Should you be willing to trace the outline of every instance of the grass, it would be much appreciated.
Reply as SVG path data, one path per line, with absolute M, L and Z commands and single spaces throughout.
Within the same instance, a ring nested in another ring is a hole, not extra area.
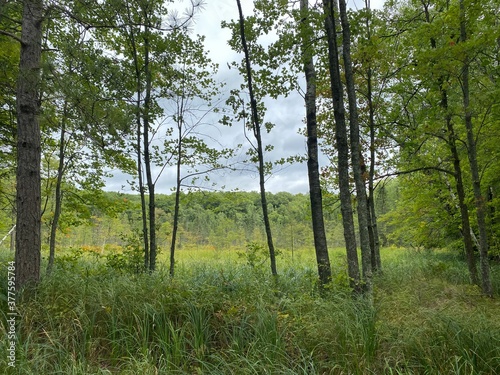
M 384 273 L 376 277 L 373 299 L 352 298 L 346 286 L 344 255 L 340 250 L 332 251 L 334 282 L 325 298 L 319 297 L 316 285 L 316 270 L 312 251 L 296 251 L 293 258 L 285 251 L 278 259 L 280 276 L 277 280 L 271 277 L 267 265 L 252 268 L 233 252 L 200 250 L 178 251 L 175 279 L 169 278 L 165 268 L 153 274 L 133 275 L 111 269 L 94 257 L 69 257 L 65 265 L 59 264 L 50 277 L 44 278 L 36 290 L 25 291 L 17 303 L 19 312 L 16 368 L 9 373 L 37 374 L 336 374 L 500 374 L 500 305 L 499 300 L 482 297 L 478 289 L 467 284 L 466 266 L 462 259 L 445 251 L 418 252 L 401 249 L 384 249 L 383 256 Z M 0 289 L 6 288 L 6 266 L 10 253 L 1 252 Z M 6 341 L 0 341 L 0 366 L 8 374 Z M 1 299 L 0 335 L 6 336 L 6 301 Z M 498 287 L 498 264 L 492 268 L 494 281 Z

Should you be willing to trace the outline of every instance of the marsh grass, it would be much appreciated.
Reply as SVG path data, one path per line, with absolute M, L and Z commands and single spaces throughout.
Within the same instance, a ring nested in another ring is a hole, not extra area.
M 285 250 L 279 258 L 280 277 L 272 278 L 266 264 L 260 267 L 250 266 L 230 252 L 217 251 L 179 252 L 175 278 L 171 279 L 162 268 L 154 274 L 128 274 L 110 269 L 94 258 L 81 257 L 55 269 L 51 276 L 43 279 L 37 290 L 26 290 L 19 300 L 17 363 L 14 374 L 299 374 L 500 374 L 500 305 L 497 299 L 484 298 L 478 289 L 467 284 L 466 266 L 461 258 L 445 251 L 413 251 L 398 249 L 384 249 L 384 272 L 376 277 L 373 298 L 353 298 L 347 286 L 344 257 L 341 251 L 332 251 L 334 282 L 323 297 L 319 297 L 313 252 L 295 252 L 293 259 Z M 0 302 L 2 316 L 0 334 L 6 335 L 6 302 L 4 297 Z M 0 368 L 6 369 L 6 342 L 0 342 Z M 5 291 L 6 275 L 2 266 L 0 286 Z M 7 263 L 9 254 L 2 253 L 1 264 Z M 493 275 L 498 275 L 498 266 L 493 266 Z

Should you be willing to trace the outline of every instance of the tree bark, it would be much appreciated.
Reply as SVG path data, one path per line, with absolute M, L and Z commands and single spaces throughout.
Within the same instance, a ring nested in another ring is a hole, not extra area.
M 454 176 L 458 199 L 458 208 L 460 212 L 462 229 L 461 231 L 464 243 L 464 247 L 468 268 L 470 279 L 472 284 L 480 285 L 473 248 L 473 234 L 469 218 L 469 211 L 465 199 L 466 198 L 463 181 L 459 155 L 456 145 L 456 136 L 453 124 L 450 117 L 447 121 L 448 137 L 448 144 L 452 154 L 454 169 Z M 450 193 L 453 193 L 450 186 L 449 185 Z
M 32 282 L 37 283 L 40 279 L 41 245 L 41 181 L 40 177 L 41 149 L 41 136 L 38 116 L 40 111 L 40 73 L 42 42 L 43 0 L 24 0 L 21 37 L 22 42 L 21 46 L 19 72 L 17 83 L 17 172 L 16 178 L 17 188 L 16 205 L 17 209 L 16 248 L 15 260 L 16 266 L 16 289 L 20 289 Z
M 144 269 L 145 271 L 149 270 L 149 238 L 148 231 L 147 208 L 145 194 L 144 184 L 143 180 L 142 161 L 142 144 L 141 139 L 142 141 L 141 123 L 139 109 L 140 111 L 140 99 L 138 98 L 137 103 L 137 132 L 136 136 L 137 138 L 137 163 L 138 181 L 141 205 L 142 233 L 143 237 L 144 251 Z M 140 93 L 138 93 L 138 97 L 140 96 Z
M 151 168 L 151 161 L 149 140 L 151 96 L 152 84 L 152 79 L 150 63 L 149 36 L 149 26 L 145 26 L 146 30 L 145 29 L 146 34 L 144 38 L 144 69 L 146 82 L 143 117 L 143 137 L 144 163 L 146 175 L 146 180 L 148 188 L 148 196 L 149 239 L 149 270 L 154 271 L 156 267 L 157 248 L 156 235 L 156 221 L 155 210 L 156 206 L 155 199 L 155 184 L 153 180 Z
M 277 271 L 274 246 L 273 241 L 272 234 L 268 212 L 267 201 L 265 187 L 265 176 L 263 150 L 262 144 L 261 129 L 257 108 L 257 103 L 255 99 L 253 89 L 252 74 L 248 49 L 246 41 L 244 23 L 244 19 L 242 10 L 240 0 L 236 0 L 238 8 L 240 21 L 240 32 L 245 59 L 245 63 L 247 74 L 247 79 L 251 103 L 252 119 L 252 126 L 254 135 L 257 142 L 258 169 L 259 173 L 259 180 L 261 203 L 268 247 L 269 248 L 271 272 L 275 276 L 277 276 Z
M 182 153 L 182 122 L 178 126 L 178 132 L 177 154 L 178 156 L 176 166 L 176 186 L 175 197 L 174 212 L 172 234 L 171 244 L 170 251 L 170 268 L 169 270 L 171 278 L 174 276 L 175 268 L 175 252 L 177 235 L 179 218 L 180 199 L 181 177 Z M 180 118 L 179 121 L 182 121 Z
M 334 5 L 332 0 L 323 0 L 323 8 L 325 16 L 325 28 L 327 36 L 330 79 L 335 122 L 336 140 L 338 156 L 338 175 L 342 217 L 346 247 L 348 270 L 348 275 L 350 279 L 351 285 L 355 290 L 360 291 L 360 278 L 354 222 L 349 183 L 349 152 L 347 132 L 345 118 L 345 110 L 343 100 L 343 91 L 340 73 L 340 67 L 336 34 L 335 13 Z
M 308 159 L 307 163 L 310 192 L 311 211 L 313 231 L 318 272 L 320 283 L 322 287 L 331 281 L 331 267 L 329 257 L 323 216 L 322 195 L 319 170 L 316 109 L 316 74 L 311 47 L 310 28 L 308 23 L 308 0 L 301 0 L 300 4 L 301 14 L 303 25 L 300 25 L 302 37 L 302 53 L 304 56 L 304 69 L 307 87 L 305 96 L 306 114 Z
M 372 261 L 369 232 L 368 209 L 368 205 L 365 182 L 364 171 L 366 167 L 363 160 L 360 139 L 359 121 L 353 69 L 352 65 L 350 49 L 350 28 L 345 0 L 339 0 L 340 17 L 342 28 L 342 33 L 343 55 L 346 85 L 349 107 L 350 140 L 351 160 L 357 198 L 357 211 L 362 262 L 363 280 L 368 291 L 371 291 L 372 277 Z
M 493 290 L 490 275 L 488 252 L 488 240 L 486 224 L 486 209 L 485 200 L 481 190 L 481 187 L 477 157 L 476 143 L 473 131 L 472 114 L 470 107 L 469 68 L 469 59 L 466 52 L 465 55 L 462 70 L 462 84 L 463 104 L 465 119 L 464 119 L 467 135 L 467 141 L 469 161 L 472 179 L 479 233 L 480 252 L 480 264 L 482 284 L 482 290 L 484 294 L 491 297 L 493 294 Z M 460 40 L 464 44 L 467 40 L 465 9 L 464 1 L 460 0 Z
M 372 269 L 374 272 L 382 270 L 382 266 L 380 254 L 380 244 L 375 206 L 374 191 L 375 193 L 374 183 L 376 158 L 375 147 L 375 140 L 376 136 L 375 127 L 375 108 L 373 102 L 373 93 L 372 86 L 373 70 L 370 63 L 367 72 L 367 101 L 369 113 L 369 117 L 368 121 L 370 136 L 370 163 L 368 177 L 368 212 L 370 244 L 371 250 Z M 371 40 L 371 31 L 370 27 L 371 15 L 369 0 L 365 1 L 367 13 L 366 21 L 367 33 L 367 38 Z

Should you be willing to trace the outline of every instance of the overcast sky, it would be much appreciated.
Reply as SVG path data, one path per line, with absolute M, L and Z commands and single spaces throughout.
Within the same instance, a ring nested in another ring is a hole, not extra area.
M 242 55 L 232 51 L 227 42 L 231 36 L 230 31 L 221 27 L 221 21 L 238 19 L 238 12 L 235 0 L 207 0 L 203 10 L 197 17 L 193 30 L 194 34 L 205 35 L 205 45 L 212 60 L 220 65 L 217 80 L 225 82 L 226 98 L 229 94 L 229 90 L 240 86 L 242 79 L 234 69 L 229 69 L 228 64 L 234 61 L 241 62 Z M 296 92 L 286 98 L 266 101 L 267 111 L 265 120 L 274 123 L 276 127 L 269 133 L 263 132 L 263 144 L 273 144 L 274 150 L 266 155 L 267 160 L 271 161 L 292 155 L 306 153 L 306 138 L 298 133 L 299 129 L 305 127 L 303 122 L 305 111 L 303 98 Z M 288 166 L 269 177 L 266 184 L 266 190 L 274 193 L 282 191 L 287 191 L 293 193 L 305 193 L 309 192 L 306 163 Z M 217 183 L 218 188 L 225 186 L 226 190 L 238 189 L 248 191 L 259 191 L 258 174 L 249 172 L 226 172 L 222 174 L 211 175 L 211 180 Z M 212 134 L 222 145 L 227 146 L 242 143 L 248 149 L 248 143 L 245 139 L 243 131 L 243 124 L 234 124 L 231 128 L 224 127 Z M 156 192 L 161 193 L 170 193 L 172 188 L 175 184 L 175 171 L 173 166 L 164 170 L 157 183 Z M 126 180 L 131 178 L 117 171 L 113 171 L 114 177 L 107 181 L 106 190 L 132 192 Z M 252 14 L 253 0 L 242 0 L 242 5 L 245 16 Z M 364 1 L 358 0 L 354 1 L 349 0 L 348 7 L 364 7 Z M 382 8 L 383 0 L 371 0 L 371 8 Z M 217 117 L 213 116 L 212 121 L 217 124 Z M 321 161 L 326 164 L 326 158 Z

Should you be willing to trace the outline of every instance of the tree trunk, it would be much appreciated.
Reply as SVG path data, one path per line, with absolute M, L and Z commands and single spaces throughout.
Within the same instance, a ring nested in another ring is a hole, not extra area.
M 448 143 L 452 154 L 454 169 L 454 176 L 458 198 L 458 207 L 460 212 L 462 229 L 461 233 L 463 238 L 466 257 L 470 279 L 472 284 L 480 285 L 478 275 L 474 253 L 473 244 L 473 235 L 469 218 L 469 211 L 465 199 L 466 198 L 465 193 L 459 156 L 456 144 L 456 136 L 451 118 L 449 115 L 447 119 L 448 139 Z M 450 185 L 449 187 L 451 193 L 452 193 Z
M 150 266 L 149 230 L 148 227 L 148 207 L 146 203 L 145 190 L 142 165 L 143 165 L 142 154 L 143 135 L 141 130 L 143 126 L 141 118 L 141 96 L 143 91 L 142 80 L 142 70 L 139 65 L 139 60 L 136 45 L 135 35 L 132 29 L 131 29 L 128 35 L 132 51 L 134 64 L 136 84 L 136 93 L 135 114 L 137 130 L 136 135 L 137 166 L 138 178 L 138 183 L 141 205 L 141 209 L 142 231 L 144 251 L 144 269 L 145 271 L 149 270 Z M 127 7 L 129 20 L 131 20 L 130 10 L 127 3 Z
M 336 139 L 338 156 L 338 163 L 339 185 L 342 217 L 346 247 L 348 267 L 348 275 L 352 285 L 355 290 L 360 291 L 360 278 L 353 213 L 349 183 L 349 153 L 347 132 L 345 118 L 345 110 L 343 100 L 343 90 L 341 80 L 339 59 L 337 47 L 335 16 L 335 12 L 334 5 L 332 0 L 323 0 L 323 8 L 325 16 L 325 28 L 327 35 L 330 78 L 333 105 L 335 121 Z
M 146 151 L 142 151 L 144 142 L 142 137 L 148 137 L 148 135 L 144 135 L 142 129 L 146 127 L 143 122 L 141 98 L 143 92 L 142 77 L 143 69 L 140 67 L 136 41 L 134 31 L 131 26 L 130 30 L 125 29 L 125 32 L 129 31 L 128 36 L 132 50 L 135 73 L 136 85 L 136 122 L 137 130 L 136 134 L 137 140 L 136 146 L 137 152 L 137 162 L 138 182 L 141 205 L 142 232 L 144 249 L 144 267 L 145 271 L 150 270 L 150 245 L 148 223 L 148 206 L 146 203 L 146 199 L 143 170 L 143 155 Z M 128 19 L 131 23 L 132 18 L 129 3 L 125 3 L 127 10 Z
M 470 105 L 469 74 L 469 57 L 465 53 L 462 71 L 462 82 L 463 104 L 465 116 L 465 124 L 467 135 L 467 141 L 469 161 L 471 172 L 479 233 L 480 252 L 480 264 L 482 283 L 482 290 L 484 294 L 491 297 L 493 294 L 493 290 L 490 275 L 488 252 L 488 241 L 486 223 L 486 209 L 485 200 L 481 190 L 479 171 L 477 156 L 476 143 L 473 131 L 472 116 Z M 464 1 L 460 0 L 460 39 L 462 43 L 466 42 L 467 38 Z
M 272 236 L 271 228 L 268 213 L 267 201 L 265 189 L 265 175 L 261 131 L 261 127 L 258 115 L 257 104 L 254 96 L 251 70 L 249 54 L 245 36 L 244 19 L 242 10 L 240 0 L 236 0 L 239 12 L 240 24 L 240 32 L 245 59 L 245 63 L 247 74 L 247 79 L 251 104 L 253 132 L 257 142 L 257 150 L 258 162 L 259 180 L 261 203 L 266 234 L 270 257 L 271 272 L 275 276 L 277 275 L 277 271 L 274 246 Z
M 302 53 L 304 56 L 304 69 L 307 87 L 305 97 L 306 112 L 307 134 L 308 162 L 307 160 L 310 194 L 312 222 L 316 256 L 320 284 L 322 287 L 331 281 L 331 269 L 324 223 L 322 201 L 322 194 L 320 181 L 318 157 L 317 123 L 316 114 L 316 75 L 312 52 L 311 51 L 311 40 L 310 36 L 312 32 L 308 23 L 308 0 L 301 0 L 300 4 L 301 14 L 301 18 L 304 24 L 300 26 L 302 35 Z
M 181 177 L 182 153 L 182 122 L 178 127 L 179 132 L 178 136 L 177 151 L 178 159 L 177 157 L 176 172 L 176 184 L 175 199 L 174 212 L 172 234 L 171 244 L 170 251 L 170 276 L 173 277 L 175 270 L 175 253 L 177 233 L 178 229 L 179 215 L 180 199 Z
M 146 180 L 148 188 L 149 203 L 148 207 L 149 221 L 149 270 L 154 271 L 156 267 L 156 252 L 157 248 L 156 237 L 156 223 L 155 210 L 156 206 L 155 199 L 155 184 L 153 180 L 151 168 L 150 146 L 149 143 L 150 113 L 152 82 L 152 78 L 149 57 L 149 29 L 146 25 L 146 35 L 144 38 L 145 53 L 144 60 L 144 69 L 146 80 L 146 86 L 144 102 L 143 123 L 143 137 L 144 163 L 146 175 Z
M 342 28 L 343 57 L 346 83 L 349 106 L 350 142 L 352 167 L 357 197 L 357 208 L 362 264 L 363 276 L 365 285 L 368 291 L 371 291 L 372 275 L 372 265 L 370 239 L 368 229 L 369 225 L 368 216 L 368 205 L 364 175 L 363 171 L 367 169 L 363 160 L 360 139 L 359 121 L 354 78 L 350 49 L 350 29 L 345 0 L 339 0 L 340 17 Z
M 62 207 L 62 182 L 65 169 L 65 147 L 66 143 L 65 139 L 66 135 L 66 123 L 68 102 L 64 102 L 63 114 L 61 122 L 59 145 L 59 159 L 55 191 L 55 202 L 54 215 L 51 224 L 49 243 L 49 258 L 47 268 L 47 274 L 51 273 L 53 267 L 55 256 L 55 249 L 58 225 Z
M 455 182 L 458 198 L 458 204 L 460 211 L 460 218 L 462 222 L 462 236 L 464 241 L 465 253 L 467 260 L 467 266 L 469 270 L 470 279 L 473 284 L 479 285 L 479 281 L 477 273 L 476 261 L 474 254 L 474 247 L 472 241 L 472 231 L 469 218 L 469 210 L 465 201 L 465 192 L 462 174 L 462 168 L 460 165 L 460 157 L 458 153 L 456 142 L 457 137 L 455 133 L 455 129 L 452 122 L 451 114 L 446 114 L 446 125 L 448 132 L 448 145 L 449 145 L 453 161 L 453 166 Z M 448 113 L 448 95 L 441 82 L 441 107 Z
M 441 106 L 446 113 L 446 120 L 448 135 L 448 144 L 452 155 L 454 170 L 454 176 L 456 187 L 462 227 L 462 234 L 467 262 L 470 278 L 473 284 L 479 285 L 479 281 L 474 253 L 472 235 L 472 231 L 469 218 L 469 211 L 466 202 L 466 198 L 462 175 L 460 158 L 456 144 L 457 137 L 454 128 L 451 115 L 448 110 L 447 91 L 443 88 L 443 84 L 440 82 L 441 92 Z
M 172 278 L 175 272 L 175 255 L 176 241 L 178 229 L 179 216 L 180 198 L 180 184 L 178 183 L 176 188 L 175 197 L 174 215 L 173 222 L 172 235 L 170 251 L 170 264 L 169 273 Z
M 140 108 L 140 88 L 139 77 L 137 77 L 137 84 L 138 86 L 136 106 L 136 113 L 137 135 L 136 133 L 137 141 L 136 145 L 137 151 L 137 161 L 138 183 L 140 196 L 141 206 L 142 231 L 144 248 L 144 267 L 145 271 L 149 270 L 149 240 L 148 229 L 147 208 L 144 187 L 143 175 L 142 166 L 142 140 Z
M 141 139 L 142 134 L 141 132 L 140 121 L 138 121 L 137 142 L 137 147 L 138 157 L 137 161 L 138 165 L 138 182 L 140 195 L 141 207 L 142 230 L 144 249 L 144 269 L 149 271 L 149 240 L 148 229 L 147 208 L 143 178 L 142 164 Z
M 17 206 L 16 249 L 15 259 L 16 267 L 16 289 L 20 289 L 31 282 L 37 283 L 40 279 L 41 245 L 41 177 L 40 169 L 41 157 L 41 136 L 38 116 L 40 111 L 40 74 L 42 39 L 43 4 L 41 0 L 25 0 L 23 8 L 20 61 L 17 85 L 17 171 L 16 179 L 17 185 L 16 208 Z
M 368 177 L 368 220 L 371 252 L 372 268 L 374 272 L 382 270 L 382 266 L 380 254 L 380 244 L 375 206 L 374 193 L 375 192 L 374 183 L 376 158 L 375 147 L 375 140 L 376 136 L 375 131 L 375 110 L 373 102 L 372 82 L 373 72 L 372 67 L 369 65 L 367 72 L 367 100 L 369 115 L 370 148 L 370 163 Z M 365 1 L 367 13 L 366 21 L 367 33 L 367 38 L 371 40 L 371 28 L 370 30 L 371 12 L 370 6 L 368 0 Z

